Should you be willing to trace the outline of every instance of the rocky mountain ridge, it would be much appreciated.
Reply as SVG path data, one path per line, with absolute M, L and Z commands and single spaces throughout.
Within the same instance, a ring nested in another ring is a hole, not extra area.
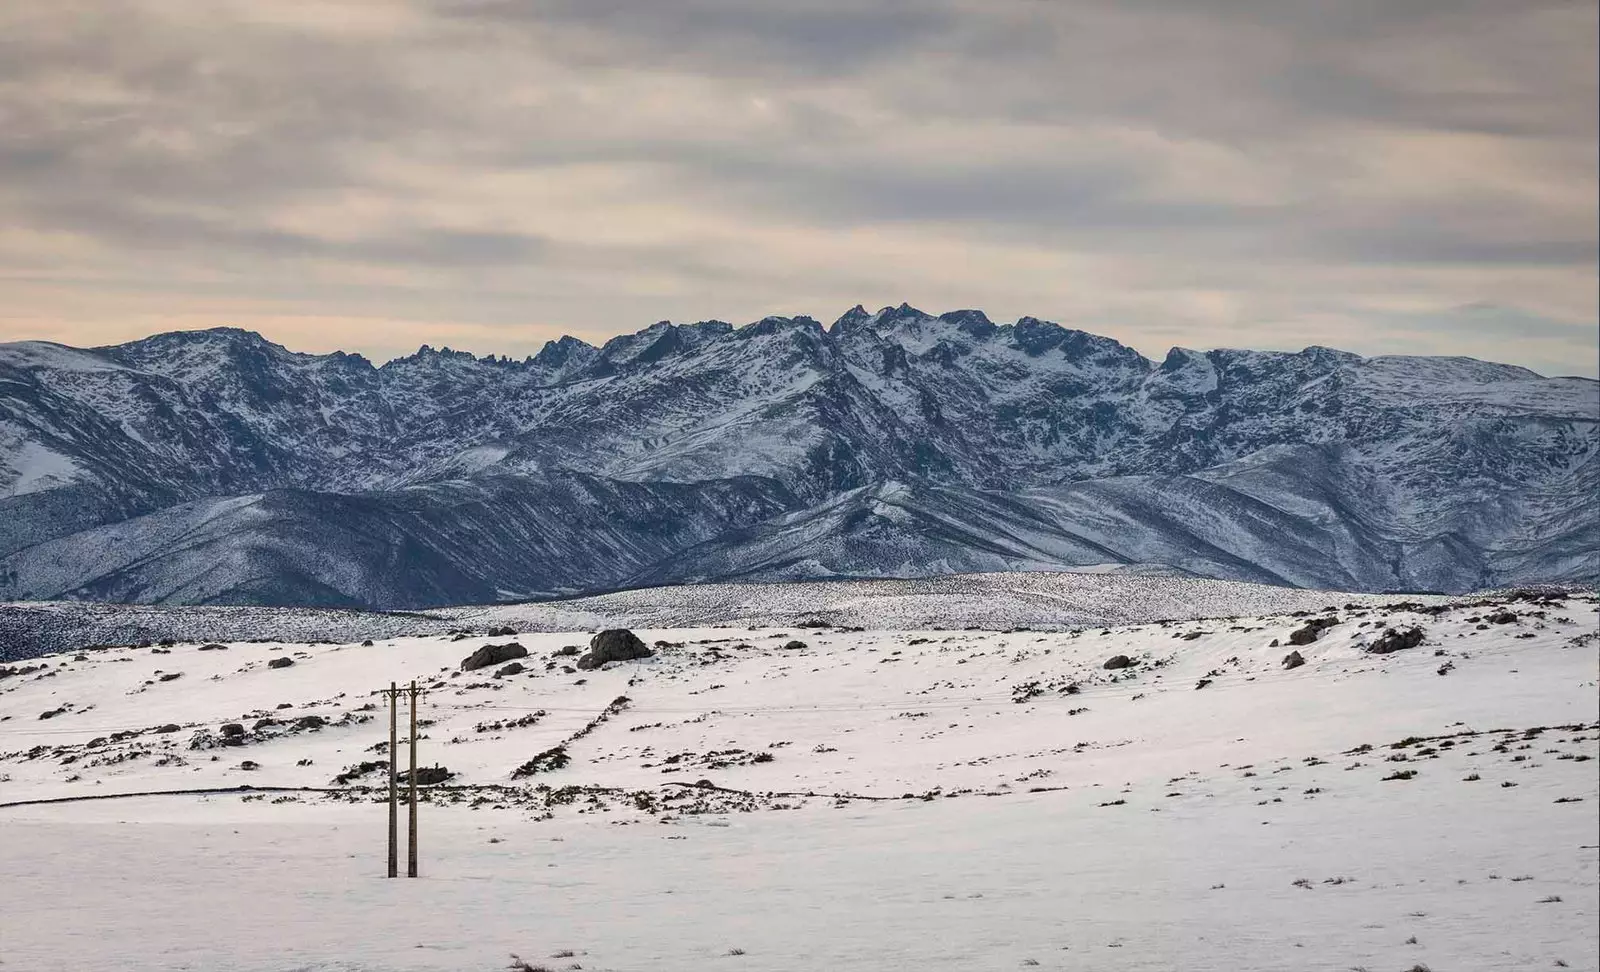
M 1317 346 L 1297 353 L 1175 348 L 1158 363 L 1113 340 L 1028 317 L 999 326 L 977 310 L 930 315 L 905 305 L 870 313 L 857 306 L 827 327 L 808 317 L 770 317 L 748 325 L 660 323 L 596 347 L 567 336 L 520 360 L 427 347 L 379 366 L 357 354 L 300 355 L 238 328 L 169 333 L 109 348 L 75 349 L 37 341 L 0 348 L 0 597 L 401 607 L 521 598 L 681 580 L 864 576 L 1152 562 L 1211 577 L 1352 589 L 1463 590 L 1503 583 L 1593 579 L 1600 571 L 1592 501 L 1600 481 L 1597 383 L 1464 358 L 1365 357 Z

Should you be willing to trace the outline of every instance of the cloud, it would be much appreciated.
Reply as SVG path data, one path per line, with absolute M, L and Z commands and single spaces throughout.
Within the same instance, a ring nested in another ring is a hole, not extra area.
M 284 341 L 301 334 L 381 356 L 435 328 L 479 352 L 517 352 L 562 329 L 593 339 L 663 319 L 755 319 L 772 312 L 825 313 L 858 302 L 983 307 L 998 319 L 1033 313 L 1102 331 L 1157 355 L 1163 346 L 1327 344 L 1364 352 L 1469 353 L 1536 366 L 1596 359 L 1596 14 L 1592 4 L 1558 2 L 1230 0 L 683 0 L 376 0 L 362 4 L 61 0 L 0 9 L 0 337 L 79 341 L 221 314 Z M 1455 312 L 1468 304 L 1504 308 L 1500 324 Z M 1514 322 L 1548 322 L 1534 347 Z

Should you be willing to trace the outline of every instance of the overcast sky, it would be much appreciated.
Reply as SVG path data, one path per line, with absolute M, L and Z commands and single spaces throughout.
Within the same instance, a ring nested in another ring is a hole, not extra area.
M 427 344 L 520 355 L 565 332 L 595 341 L 663 319 L 751 321 L 770 314 L 808 314 L 828 322 L 850 306 L 910 303 L 932 312 L 976 306 L 1001 323 L 1028 314 L 1107 334 L 1156 357 L 1171 346 L 1288 348 L 1320 343 L 1366 353 L 1465 353 L 1562 375 L 1597 372 L 1596 5 L 1590 0 L 760 0 L 25 0 L 0 5 L 0 338 L 105 344 L 164 330 L 229 324 L 254 329 L 297 350 L 358 350 L 380 360 Z

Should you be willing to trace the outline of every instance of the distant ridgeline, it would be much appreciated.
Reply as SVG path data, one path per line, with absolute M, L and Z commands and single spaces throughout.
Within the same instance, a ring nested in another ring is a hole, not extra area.
M 595 347 L 567 336 L 522 361 L 428 348 L 378 367 L 357 354 L 295 354 L 252 333 L 228 328 L 164 334 L 119 346 L 80 350 L 37 341 L 0 345 L 0 599 L 82 599 L 124 602 L 402 607 L 523 599 L 618 587 L 709 580 L 898 576 L 1112 564 L 1157 564 L 1194 575 L 1337 590 L 1455 590 L 1600 577 L 1598 383 L 1458 357 L 1364 357 L 1319 347 L 1296 353 L 1175 349 L 1157 363 L 1112 340 L 1032 318 L 997 326 L 976 310 L 931 316 L 904 305 L 870 313 L 857 306 L 827 328 L 808 317 L 653 326 Z

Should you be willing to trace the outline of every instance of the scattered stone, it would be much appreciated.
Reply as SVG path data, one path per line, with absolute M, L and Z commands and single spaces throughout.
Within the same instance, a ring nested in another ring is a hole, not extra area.
M 270 669 L 281 669 L 294 666 L 294 662 L 292 658 L 286 657 L 280 657 L 269 661 L 267 667 Z
M 163 724 L 152 729 L 151 732 L 155 734 L 167 734 L 178 731 L 182 728 L 177 724 Z
M 376 761 L 363 761 L 348 767 L 343 771 L 335 776 L 332 781 L 334 785 L 346 785 L 367 774 L 378 770 L 387 769 L 389 762 L 382 760 Z M 304 765 L 309 765 L 309 761 L 305 761 Z
M 496 665 L 522 658 L 528 657 L 528 650 L 517 642 L 511 642 L 498 645 L 484 645 L 475 651 L 460 663 L 460 671 L 471 671 Z
M 227 650 L 227 646 L 216 643 L 212 643 L 208 644 L 202 645 L 196 650 L 203 651 Z
M 323 717 L 315 715 L 308 715 L 298 718 L 294 725 L 296 729 L 303 730 L 312 730 L 319 729 L 325 726 L 327 722 Z
M 497 678 L 501 678 L 522 673 L 528 669 L 519 662 L 511 662 L 498 669 L 494 672 L 493 677 Z
M 260 764 L 251 760 L 244 760 L 239 765 L 239 769 L 247 771 L 253 771 L 260 768 Z
M 418 767 L 416 771 L 416 781 L 418 786 L 429 786 L 443 783 L 454 777 L 455 773 L 442 766 L 437 765 L 432 767 Z M 406 770 L 397 774 L 401 783 L 410 784 L 410 772 Z
M 1295 650 L 1284 657 L 1282 664 L 1285 669 L 1290 670 L 1300 667 L 1306 664 L 1305 660 L 1299 651 Z
M 181 672 L 171 672 L 160 675 L 159 682 L 168 682 L 176 680 L 182 677 L 183 673 Z

